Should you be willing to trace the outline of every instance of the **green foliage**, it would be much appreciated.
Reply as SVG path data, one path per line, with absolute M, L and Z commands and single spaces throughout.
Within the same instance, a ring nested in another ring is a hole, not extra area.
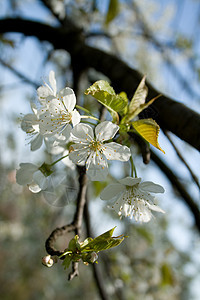
M 165 153 L 161 147 L 159 145 L 158 141 L 158 137 L 160 129 L 159 125 L 152 119 L 142 119 L 132 122 L 132 125 L 135 130 L 148 142 L 158 149 L 164 153 Z
M 127 123 L 128 122 L 132 120 L 141 112 L 154 102 L 159 96 L 154 98 L 147 103 L 145 103 L 146 98 L 148 93 L 148 89 L 146 85 L 145 84 L 145 76 L 144 76 L 141 81 L 132 98 L 130 103 L 128 107 L 128 111 L 126 115 L 123 118 L 121 122 L 121 124 Z
M 124 237 L 120 238 L 122 236 L 118 237 L 112 237 L 113 232 L 115 228 L 115 227 L 110 230 L 106 232 L 94 239 L 88 242 L 88 244 L 83 247 L 81 247 L 83 252 L 93 252 L 93 251 L 97 252 L 109 249 L 118 245 L 124 240 Z
M 117 0 L 110 0 L 109 3 L 109 5 L 105 21 L 105 24 L 106 26 L 109 25 L 110 22 L 114 20 L 119 13 L 119 1 Z
M 126 108 L 128 103 L 128 99 L 119 95 L 116 94 L 114 90 L 107 81 L 101 80 L 97 81 L 85 91 L 86 96 L 87 95 L 91 95 L 98 100 L 101 104 L 105 106 L 111 114 L 114 120 L 118 119 L 118 113 L 122 112 Z
M 69 243 L 68 247 L 65 251 L 60 257 L 61 259 L 64 255 L 65 257 L 63 264 L 65 269 L 68 268 L 71 262 L 77 262 L 81 260 L 86 264 L 90 263 L 94 263 L 97 257 L 97 253 L 101 251 L 106 250 L 119 245 L 124 239 L 124 236 L 112 237 L 113 232 L 115 228 L 115 227 L 110 230 L 95 238 L 94 239 L 90 238 L 85 239 L 81 244 L 78 240 L 80 238 L 76 235 Z M 95 259 L 93 258 L 94 256 L 95 254 Z

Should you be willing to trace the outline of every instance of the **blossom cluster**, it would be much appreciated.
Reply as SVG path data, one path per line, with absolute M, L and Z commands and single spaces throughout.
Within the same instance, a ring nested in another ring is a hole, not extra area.
M 63 162 L 67 160 L 67 164 L 85 166 L 88 178 L 92 181 L 105 181 L 108 171 L 108 162 L 112 160 L 118 160 L 124 162 L 128 161 L 131 156 L 131 151 L 126 145 L 122 145 L 116 142 L 112 141 L 119 130 L 119 126 L 109 121 L 98 122 L 92 126 L 84 121 L 86 116 L 82 116 L 76 108 L 76 97 L 73 90 L 67 87 L 58 92 L 54 71 L 50 71 L 49 78 L 49 84 L 45 83 L 37 89 L 38 101 L 39 105 L 31 104 L 32 113 L 25 115 L 22 120 L 21 127 L 30 137 L 30 147 L 32 151 L 36 151 L 44 143 L 48 152 L 52 154 L 63 154 Z M 150 182 L 146 182 L 140 183 L 140 178 L 127 177 L 122 179 L 118 183 L 107 186 L 101 194 L 101 199 L 106 200 L 116 198 L 114 203 L 111 207 L 121 216 L 130 217 L 134 216 L 136 221 L 148 222 L 152 218 L 151 210 L 162 212 L 164 211 L 153 203 L 154 198 L 149 193 L 161 193 L 165 190 L 160 186 Z M 48 184 L 48 177 L 52 172 L 51 165 L 44 164 L 39 167 L 30 163 L 22 163 L 17 171 L 16 178 L 17 182 L 22 185 L 28 185 L 30 191 L 37 193 L 47 188 Z

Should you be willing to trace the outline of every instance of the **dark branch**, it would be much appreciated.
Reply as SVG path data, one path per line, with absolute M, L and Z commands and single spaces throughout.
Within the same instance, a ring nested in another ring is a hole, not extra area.
M 177 155 L 183 163 L 185 165 L 194 181 L 199 189 L 200 189 L 200 185 L 197 177 L 192 170 L 189 165 L 186 161 L 177 147 L 171 138 L 171 136 L 167 133 L 169 132 L 164 132 L 169 141 L 174 149 Z
M 185 188 L 180 182 L 177 177 L 157 155 L 152 151 L 151 152 L 151 158 L 161 170 L 163 173 L 171 183 L 174 188 L 178 191 L 185 203 L 189 208 L 192 213 L 194 217 L 196 226 L 199 232 L 200 232 L 200 212 L 198 206 L 191 197 Z
M 0 21 L 0 33 L 13 32 L 20 32 L 28 36 L 34 36 L 43 41 L 48 41 L 54 45 L 55 49 L 66 49 L 80 65 L 82 69 L 91 67 L 101 72 L 110 78 L 115 89 L 118 92 L 124 90 L 131 98 L 142 77 L 140 73 L 130 67 L 118 58 L 101 50 L 85 45 L 84 37 L 79 28 L 72 29 L 72 30 L 61 27 L 52 27 L 48 25 L 37 22 L 19 19 L 5 19 Z M 159 115 L 155 118 L 162 128 L 172 132 L 179 137 L 200 151 L 200 115 L 188 108 L 184 105 L 164 95 L 153 104 L 159 113 Z M 160 94 L 160 92 L 156 90 L 148 83 L 149 91 L 148 100 Z

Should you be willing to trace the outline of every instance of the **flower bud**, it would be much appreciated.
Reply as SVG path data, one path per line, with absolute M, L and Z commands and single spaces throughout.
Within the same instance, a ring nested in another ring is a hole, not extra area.
M 51 257 L 51 255 L 46 255 L 48 256 L 44 256 L 42 259 L 42 264 L 47 267 L 51 267 L 54 263 L 54 261 Z
M 90 262 L 93 263 L 98 259 L 98 256 L 96 252 L 92 252 L 90 258 Z

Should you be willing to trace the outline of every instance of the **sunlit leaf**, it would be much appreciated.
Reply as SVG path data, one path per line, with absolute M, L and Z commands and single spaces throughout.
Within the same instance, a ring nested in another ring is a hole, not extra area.
M 116 18 L 115 17 L 119 14 L 119 1 L 117 0 L 110 0 L 109 3 L 109 5 L 105 21 L 105 25 L 107 25 L 112 21 Z
M 159 95 L 152 99 L 146 103 L 145 102 L 148 93 L 148 89 L 146 85 L 145 84 L 145 79 L 146 77 L 144 76 L 141 81 L 136 91 L 133 96 L 133 97 L 128 107 L 128 111 L 121 121 L 121 124 L 123 124 L 127 123 L 132 120 L 141 112 L 153 103 L 156 99 L 160 97 L 162 95 Z
M 128 112 L 128 114 L 132 114 L 137 110 L 141 107 L 140 106 L 144 104 L 148 93 L 148 89 L 145 83 L 146 76 L 144 76 L 141 81 L 136 90 L 129 105 Z
M 122 112 L 125 108 L 127 106 L 128 100 L 125 98 L 119 95 L 115 94 L 114 90 L 107 81 L 101 80 L 96 82 L 85 91 L 86 96 L 87 95 L 91 95 L 95 98 L 110 111 L 112 115 L 115 114 L 116 116 L 117 112 Z
M 147 141 L 155 147 L 164 153 L 165 153 L 163 149 L 159 146 L 158 139 L 159 132 L 160 128 L 158 124 L 152 119 L 143 119 L 133 122 L 132 123 L 133 128 Z

